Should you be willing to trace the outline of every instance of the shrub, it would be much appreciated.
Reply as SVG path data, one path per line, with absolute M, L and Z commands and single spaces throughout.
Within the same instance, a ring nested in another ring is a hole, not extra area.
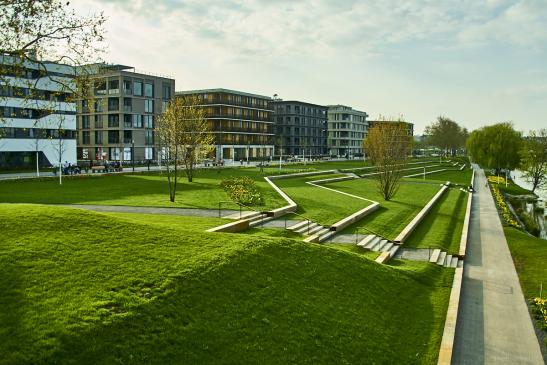
M 503 220 L 507 225 L 512 226 L 519 229 L 521 228 L 518 222 L 514 218 L 508 207 L 506 202 L 500 191 L 497 187 L 492 186 L 491 188 L 495 201 Z
M 538 297 L 531 299 L 532 312 L 540 327 L 543 331 L 547 332 L 547 299 L 543 299 Z
M 221 180 L 220 185 L 233 201 L 246 205 L 264 205 L 264 199 L 261 193 L 257 187 L 255 181 L 248 177 L 232 177 Z
M 539 238 L 540 230 L 535 220 L 521 208 L 517 208 L 516 212 L 518 216 L 524 224 L 527 231 L 531 234 Z

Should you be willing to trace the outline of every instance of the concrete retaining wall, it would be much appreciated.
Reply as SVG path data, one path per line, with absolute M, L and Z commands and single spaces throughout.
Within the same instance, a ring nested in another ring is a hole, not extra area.
M 453 349 L 454 345 L 457 320 L 459 308 L 461 288 L 463 276 L 463 267 L 461 268 L 456 268 L 447 311 L 441 344 L 439 352 L 438 365 L 450 365 L 452 361 Z
M 206 231 L 208 232 L 228 232 L 235 233 L 243 231 L 249 228 L 250 219 L 243 219 L 233 222 L 231 222 L 227 224 L 211 228 Z
M 465 257 L 468 238 L 468 234 L 470 221 L 471 207 L 472 207 L 473 193 L 469 192 L 466 210 L 462 231 L 460 243 L 458 256 L 463 259 Z M 474 190 L 474 182 L 475 172 L 473 171 L 471 182 L 471 186 Z
M 448 190 L 448 185 L 444 185 L 437 193 L 418 214 L 414 218 L 403 230 L 395 239 L 394 242 L 402 244 L 410 235 L 427 214 L 444 193 Z
M 339 231 L 358 221 L 367 215 L 375 211 L 380 207 L 380 203 L 374 203 L 361 210 L 331 225 L 330 230 L 333 231 Z

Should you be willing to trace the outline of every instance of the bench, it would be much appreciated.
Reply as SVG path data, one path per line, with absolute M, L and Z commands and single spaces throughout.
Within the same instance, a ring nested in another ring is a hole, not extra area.
M 92 173 L 99 172 L 104 172 L 106 170 L 105 166 L 92 166 L 91 169 Z

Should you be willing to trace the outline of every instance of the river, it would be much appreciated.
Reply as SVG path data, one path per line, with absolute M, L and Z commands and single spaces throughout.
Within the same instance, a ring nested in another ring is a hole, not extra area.
M 540 198 L 535 202 L 523 202 L 522 208 L 526 210 L 534 219 L 537 223 L 541 231 L 540 234 L 540 238 L 547 239 L 547 212 L 546 208 L 547 200 L 547 188 L 545 188 L 540 190 L 536 190 L 536 194 Z M 516 170 L 511 173 L 512 175 L 513 181 L 520 186 L 531 191 L 532 185 L 522 178 L 522 171 Z

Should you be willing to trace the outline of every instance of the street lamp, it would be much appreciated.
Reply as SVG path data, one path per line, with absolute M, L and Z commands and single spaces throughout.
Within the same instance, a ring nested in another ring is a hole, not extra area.
M 131 142 L 132 144 L 132 150 L 131 154 L 132 162 L 132 170 L 134 173 L 135 169 L 135 164 L 134 155 L 135 149 L 134 144 L 135 142 L 133 138 Z

